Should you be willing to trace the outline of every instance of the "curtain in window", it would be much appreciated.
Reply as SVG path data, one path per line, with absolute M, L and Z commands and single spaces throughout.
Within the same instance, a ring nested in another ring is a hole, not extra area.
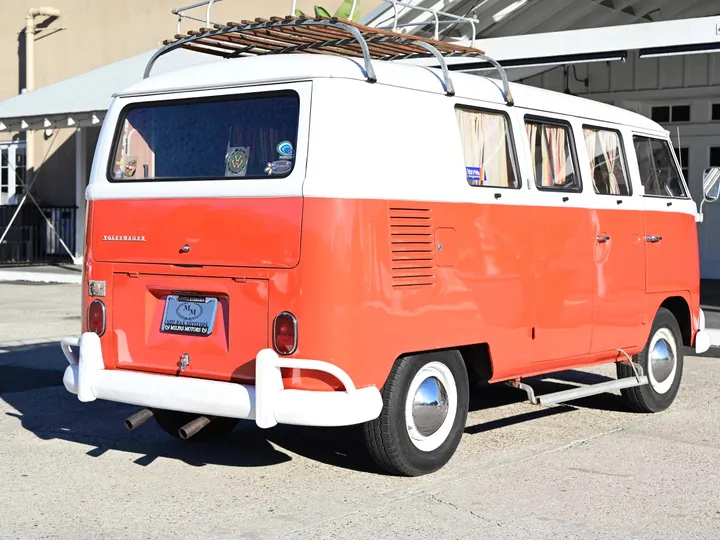
M 514 172 L 508 169 L 509 156 L 506 122 L 502 115 L 456 109 L 456 114 L 460 130 L 466 167 L 472 167 L 480 169 L 477 179 L 467 180 L 473 185 L 483 185 L 503 187 L 514 185 Z
M 584 134 L 591 165 L 594 185 L 596 193 L 616 195 L 628 194 L 627 183 L 624 172 L 618 135 L 611 131 L 603 130 L 585 129 Z
M 551 170 L 551 178 L 548 178 L 543 185 L 564 185 L 566 182 L 566 164 L 569 157 L 567 153 L 567 134 L 564 128 L 553 126 L 544 126 L 543 130 L 547 143 L 549 156 L 547 161 Z
M 616 134 L 608 131 L 597 131 L 597 137 L 601 147 L 609 175 L 608 179 L 610 194 L 615 195 L 620 194 L 620 189 L 616 173 L 616 165 L 619 155 L 618 139 Z
M 526 129 L 530 143 L 531 156 L 537 185 L 542 187 L 561 186 L 567 182 L 567 173 L 566 169 L 567 161 L 570 157 L 568 151 L 567 131 L 563 127 L 526 123 Z M 538 146 L 541 154 L 538 157 Z

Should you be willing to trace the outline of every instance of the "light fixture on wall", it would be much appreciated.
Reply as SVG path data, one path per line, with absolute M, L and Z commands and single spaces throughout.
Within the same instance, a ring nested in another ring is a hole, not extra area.
M 674 46 L 639 49 L 639 58 L 643 59 L 650 58 L 677 56 L 695 54 L 710 54 L 720 52 L 720 42 L 712 43 L 700 43 Z

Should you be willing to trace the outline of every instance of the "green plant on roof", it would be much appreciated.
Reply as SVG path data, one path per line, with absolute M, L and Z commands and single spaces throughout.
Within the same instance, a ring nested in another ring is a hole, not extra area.
M 350 20 L 354 22 L 359 22 L 360 16 L 360 0 L 355 1 L 355 10 L 350 17 L 353 6 L 353 0 L 344 0 L 332 16 L 325 8 L 318 6 L 314 6 L 315 16 L 320 17 L 332 18 L 333 17 L 340 19 Z M 297 9 L 296 8 L 295 16 L 301 18 L 308 18 L 301 10 Z

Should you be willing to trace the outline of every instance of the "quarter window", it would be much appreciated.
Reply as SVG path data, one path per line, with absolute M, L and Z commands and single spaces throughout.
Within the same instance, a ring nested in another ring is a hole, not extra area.
M 470 185 L 509 188 L 516 188 L 520 187 L 513 154 L 512 138 L 506 117 L 502 114 L 462 108 L 456 108 L 456 116 L 460 132 L 463 149 L 467 180 Z
M 591 169 L 594 189 L 596 193 L 604 195 L 630 195 L 631 191 L 627 178 L 627 172 L 621 140 L 619 134 L 614 131 L 586 127 L 583 131 Z
M 667 141 L 646 137 L 635 136 L 634 141 L 642 183 L 645 189 L 645 195 L 652 196 L 684 198 L 688 197 L 686 186 L 673 158 L 673 154 Z
M 564 191 L 581 191 L 580 179 L 576 169 L 573 153 L 571 130 L 565 126 L 537 121 L 527 121 L 526 130 L 529 139 L 531 156 L 536 184 L 539 189 L 544 189 Z

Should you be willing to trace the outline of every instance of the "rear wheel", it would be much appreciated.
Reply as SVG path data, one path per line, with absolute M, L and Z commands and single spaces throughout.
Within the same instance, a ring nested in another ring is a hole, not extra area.
M 660 308 L 656 314 L 646 346 L 634 360 L 641 365 L 650 382 L 646 385 L 620 390 L 630 408 L 637 412 L 657 412 L 667 409 L 673 402 L 678 392 L 681 381 L 684 361 L 682 335 L 677 321 L 672 313 L 665 308 Z M 635 375 L 629 365 L 617 363 L 617 378 L 631 377 Z
M 365 440 L 370 454 L 378 465 L 392 474 L 415 476 L 431 473 L 441 468 L 450 460 L 460 441 L 467 417 L 469 396 L 468 376 L 462 356 L 456 351 L 444 351 L 404 357 L 396 361 L 383 389 L 383 410 L 378 418 L 364 425 Z
M 176 438 L 181 438 L 179 434 L 179 429 L 186 424 L 200 415 L 185 412 L 155 409 L 153 411 L 155 420 L 161 429 L 170 435 Z M 239 421 L 238 419 L 222 417 L 215 417 L 210 423 L 199 431 L 188 440 L 195 441 L 207 441 L 223 437 L 233 431 Z

